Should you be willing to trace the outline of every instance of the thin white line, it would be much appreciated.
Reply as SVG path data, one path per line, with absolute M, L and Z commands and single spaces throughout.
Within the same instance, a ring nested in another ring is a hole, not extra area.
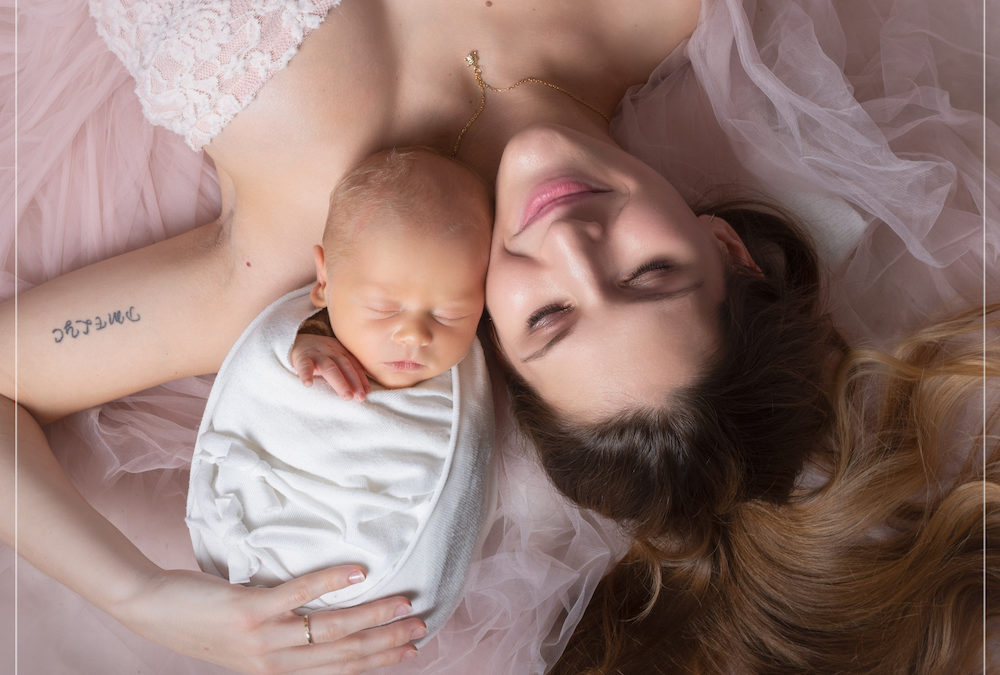
M 13 609 L 14 643 L 13 656 L 14 674 L 19 671 L 19 592 L 19 565 L 18 544 L 19 538 L 18 521 L 18 496 L 19 492 L 18 475 L 19 458 L 18 447 L 19 430 L 17 410 L 19 385 L 18 350 L 18 324 L 19 308 L 18 293 L 19 265 L 18 212 L 19 200 L 18 181 L 19 177 L 18 150 L 18 119 L 19 105 L 18 96 L 19 70 L 18 66 L 19 26 L 19 1 L 14 0 L 14 182 L 13 218 L 14 232 L 13 243 L 14 265 L 14 352 L 13 356 L 14 388 L 14 421 L 13 425 L 14 465 L 13 477 L 14 489 L 13 522 L 14 576 L 14 604 Z

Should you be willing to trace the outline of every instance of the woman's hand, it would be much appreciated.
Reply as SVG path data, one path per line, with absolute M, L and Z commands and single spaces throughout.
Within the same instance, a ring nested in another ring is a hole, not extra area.
M 345 400 L 355 399 L 361 402 L 370 391 L 370 385 L 365 370 L 356 357 L 335 338 L 313 334 L 298 333 L 290 353 L 290 360 L 304 386 L 311 386 L 315 376 L 320 376 Z
M 414 617 L 379 625 L 410 612 L 410 602 L 404 597 L 393 597 L 350 608 L 311 613 L 309 624 L 314 644 L 307 643 L 304 617 L 291 611 L 326 593 L 360 581 L 358 566 L 340 566 L 312 573 L 273 588 L 244 587 L 210 575 L 191 571 L 168 571 L 160 573 L 142 593 L 115 610 L 116 617 L 134 631 L 175 651 L 246 673 L 360 673 L 373 668 L 391 665 L 416 655 L 416 648 L 410 642 L 426 635 L 425 623 Z

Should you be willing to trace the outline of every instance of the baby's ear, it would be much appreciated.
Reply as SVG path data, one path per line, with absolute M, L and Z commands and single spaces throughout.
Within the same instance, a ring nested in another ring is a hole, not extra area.
M 317 280 L 310 293 L 310 297 L 312 302 L 316 308 L 321 309 L 327 307 L 326 292 L 327 280 L 326 276 L 325 257 L 323 247 L 319 245 L 315 245 L 313 250 L 316 268 L 316 272 Z

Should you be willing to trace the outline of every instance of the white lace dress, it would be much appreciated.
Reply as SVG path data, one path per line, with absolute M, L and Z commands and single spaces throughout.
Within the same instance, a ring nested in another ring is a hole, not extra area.
M 246 0 L 235 2 L 204 2 L 200 0 L 90 0 L 90 11 L 97 23 L 99 34 L 122 61 L 136 82 L 135 90 L 147 120 L 182 135 L 190 147 L 196 150 L 208 143 L 251 101 L 270 76 L 284 68 L 306 36 L 321 23 L 329 9 L 339 4 L 341 0 Z

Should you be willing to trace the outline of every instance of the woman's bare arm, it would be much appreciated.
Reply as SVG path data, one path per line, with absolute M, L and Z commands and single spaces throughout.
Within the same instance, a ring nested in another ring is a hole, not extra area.
M 239 272 L 233 263 L 234 252 L 225 225 L 217 221 L 163 242 L 74 271 L 22 294 L 18 299 L 16 326 L 18 342 L 17 400 L 43 422 L 172 379 L 216 370 L 231 343 L 267 299 L 269 284 L 255 283 L 253 275 Z M 13 338 L 13 312 L 4 311 L 4 340 Z M 13 396 L 13 373 L 4 373 L 2 394 Z
M 134 631 L 177 652 L 246 672 L 291 672 L 319 666 L 344 668 L 347 673 L 395 663 L 414 651 L 409 642 L 422 634 L 423 624 L 419 619 L 408 619 L 375 629 L 364 630 L 388 621 L 410 603 L 396 596 L 350 609 L 314 614 L 311 629 L 318 649 L 303 650 L 303 622 L 291 610 L 327 592 L 347 586 L 357 566 L 342 566 L 310 574 L 272 589 L 241 587 L 203 573 L 162 570 L 152 563 L 118 531 L 86 503 L 70 483 L 49 450 L 43 433 L 33 417 L 6 398 L 0 398 L 0 412 L 5 420 L 17 421 L 17 543 L 20 554 Z M 4 452 L 0 453 L 0 500 L 6 507 L 14 504 L 14 437 L 8 427 L 0 436 Z M 14 516 L 8 507 L 0 524 L 0 536 L 12 543 L 15 536 Z
M 202 573 L 161 570 L 82 498 L 54 458 L 39 423 L 177 377 L 216 370 L 231 344 L 258 310 L 297 282 L 299 259 L 274 242 L 261 242 L 278 259 L 293 263 L 273 268 L 253 251 L 240 247 L 222 223 L 212 223 L 170 240 L 68 274 L 19 296 L 17 309 L 18 365 L 6 360 L 0 370 L 0 536 L 29 561 L 141 635 L 183 653 L 247 672 L 284 672 L 316 666 L 349 666 L 349 672 L 397 662 L 414 649 L 408 644 L 423 627 L 416 618 L 369 630 L 395 616 L 408 602 L 398 596 L 354 608 L 317 614 L 313 620 L 313 636 L 326 644 L 319 649 L 303 650 L 303 621 L 290 610 L 326 592 L 345 586 L 356 567 L 334 568 L 308 575 L 273 589 L 248 589 Z M 15 315 L 11 301 L 0 308 L 0 343 L 12 354 Z

